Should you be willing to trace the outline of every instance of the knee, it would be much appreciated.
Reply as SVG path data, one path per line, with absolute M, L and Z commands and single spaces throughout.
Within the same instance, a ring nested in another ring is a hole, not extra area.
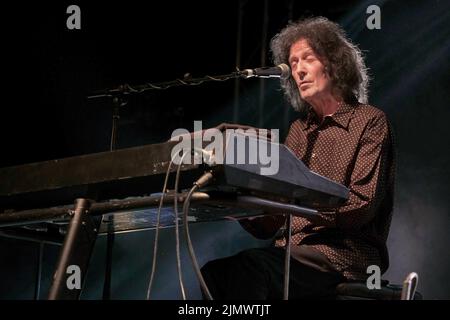
M 210 273 L 213 268 L 214 263 L 214 259 L 213 261 L 209 261 L 202 266 L 201 268 L 201 272 L 203 275 L 208 274 Z
M 263 254 L 264 253 L 262 249 L 256 248 L 251 248 L 253 249 L 249 249 L 239 252 L 237 255 L 237 257 L 241 262 L 248 263 L 260 261 Z
M 225 262 L 221 259 L 216 259 L 218 260 L 213 260 L 209 261 L 202 266 L 201 268 L 201 272 L 204 277 L 209 280 L 214 279 L 223 275 L 224 270 L 228 269 Z

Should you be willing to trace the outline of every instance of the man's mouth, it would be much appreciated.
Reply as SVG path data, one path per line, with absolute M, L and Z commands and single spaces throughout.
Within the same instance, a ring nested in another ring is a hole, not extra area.
M 303 81 L 305 82 L 301 82 L 299 86 L 301 88 L 307 85 L 311 84 L 311 82 L 309 81 Z

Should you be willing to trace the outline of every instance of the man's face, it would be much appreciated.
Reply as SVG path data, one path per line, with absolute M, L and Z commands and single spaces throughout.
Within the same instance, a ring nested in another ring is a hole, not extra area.
M 323 98 L 330 94 L 331 94 L 331 81 L 326 71 L 324 65 L 305 39 L 300 39 L 293 44 L 290 49 L 289 62 L 291 69 L 292 75 L 299 89 L 300 94 L 303 100 L 304 100 L 311 104 L 314 104 L 314 100 Z

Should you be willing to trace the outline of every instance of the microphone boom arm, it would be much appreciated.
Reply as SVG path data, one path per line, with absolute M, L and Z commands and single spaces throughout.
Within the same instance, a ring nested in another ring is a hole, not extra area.
M 147 83 L 140 85 L 132 86 L 128 84 L 118 85 L 120 86 L 110 89 L 97 90 L 87 97 L 89 99 L 103 98 L 108 97 L 108 98 L 132 94 L 139 94 L 151 90 L 164 90 L 172 87 L 181 86 L 195 86 L 206 82 L 215 81 L 222 82 L 230 79 L 241 78 L 246 79 L 252 77 L 257 77 L 270 78 L 274 77 L 279 78 L 279 75 L 267 76 L 263 76 L 256 74 L 249 76 L 249 68 L 241 71 L 239 69 L 233 73 L 222 75 L 212 76 L 207 75 L 199 78 L 191 78 L 188 73 L 183 79 L 179 79 L 157 83 Z M 257 71 L 261 69 L 253 69 Z

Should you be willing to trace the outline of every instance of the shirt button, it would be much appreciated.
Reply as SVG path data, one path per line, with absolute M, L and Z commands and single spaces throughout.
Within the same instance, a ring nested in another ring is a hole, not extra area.
M 315 158 L 316 154 L 314 153 L 312 153 L 312 158 Z

